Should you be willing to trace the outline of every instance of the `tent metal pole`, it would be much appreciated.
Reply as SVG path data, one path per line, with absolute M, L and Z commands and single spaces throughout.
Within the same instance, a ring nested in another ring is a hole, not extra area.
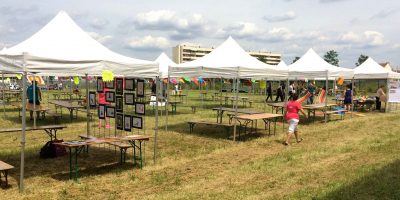
M 86 128 L 87 130 L 86 129 L 86 133 L 87 131 L 86 136 L 89 136 L 90 134 L 90 107 L 89 90 L 89 85 L 88 74 L 85 74 L 86 86 L 86 108 L 87 114 L 86 118 L 87 124 L 86 122 L 87 126 Z
M 234 126 L 234 130 L 233 141 L 236 141 L 237 124 L 237 119 L 236 119 L 238 112 L 238 93 L 239 89 L 238 91 L 240 81 L 239 78 L 239 72 L 237 73 L 236 84 L 236 95 L 235 100 L 236 98 L 235 105 Z
M 167 94 L 166 109 L 166 121 L 165 130 L 168 131 L 168 111 L 169 113 L 168 105 L 169 105 L 168 103 L 170 99 L 169 96 L 169 91 L 170 75 L 168 71 L 167 86 L 167 92 L 166 96 Z
M 157 75 L 155 82 L 156 82 L 156 103 L 155 108 L 156 106 L 155 119 L 154 136 L 154 143 L 153 156 L 153 160 L 154 164 L 156 164 L 157 152 L 157 145 L 158 127 L 158 96 L 159 98 L 158 94 L 159 90 L 158 86 L 159 78 Z
M 389 108 L 389 104 L 388 106 L 389 102 L 389 98 L 390 92 L 389 93 L 390 86 L 389 79 L 385 80 L 387 81 L 387 84 L 386 91 L 387 89 L 386 93 L 387 99 L 386 97 L 385 107 L 385 111 L 386 113 L 390 111 Z
M 69 97 L 70 95 L 70 101 L 72 101 L 72 89 L 73 85 L 72 81 L 73 83 L 72 78 L 74 78 L 70 76 L 70 80 L 69 78 L 70 84 L 70 92 Z
M 4 74 L 2 71 L 2 82 L 3 86 L 2 93 L 2 99 L 3 109 L 3 113 L 4 117 L 6 117 L 5 110 L 5 90 L 6 86 L 4 80 Z
M 354 96 L 354 92 L 355 88 L 354 87 L 354 81 L 355 83 L 354 78 L 353 76 L 351 83 L 352 84 L 351 93 L 351 100 L 352 104 L 351 111 L 351 116 L 350 114 L 351 118 L 353 116 L 354 108 L 354 101 L 353 100 Z
M 32 80 L 33 88 L 33 108 L 34 112 L 36 112 L 36 98 L 39 98 L 37 97 L 36 96 L 36 78 L 34 73 L 33 76 L 33 82 Z M 36 128 L 36 114 L 37 113 L 33 113 L 34 124 L 34 128 Z
M 223 80 L 221 76 L 220 81 L 220 107 L 222 107 L 222 94 Z
M 286 106 L 288 101 L 289 95 L 289 91 L 288 93 L 289 89 L 289 78 L 287 78 L 286 81 L 286 88 L 284 92 L 285 92 L 285 104 Z
M 325 86 L 325 90 L 327 90 L 328 86 L 329 76 L 329 72 L 330 71 L 326 70 L 326 79 Z M 328 105 L 327 99 L 328 101 L 327 95 L 327 91 L 325 91 L 325 100 L 324 98 L 325 104 L 325 112 L 328 108 L 327 104 Z M 325 119 L 325 123 L 327 123 L 327 114 L 325 114 L 324 119 L 325 117 L 324 121 Z
M 26 97 L 27 99 L 26 92 L 26 85 L 27 73 L 28 72 L 24 71 L 23 76 L 23 82 L 22 106 L 22 122 L 21 141 L 21 152 L 20 171 L 20 184 L 19 191 L 21 194 L 24 190 L 24 174 L 25 158 L 24 160 L 25 154 L 25 149 L 26 137 L 25 139 L 26 133 Z M 25 60 L 26 54 L 25 52 L 23 57 L 24 61 L 24 69 L 25 67 Z

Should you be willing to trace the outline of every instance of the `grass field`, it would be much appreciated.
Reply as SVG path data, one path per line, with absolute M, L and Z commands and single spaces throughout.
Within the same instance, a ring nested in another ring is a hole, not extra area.
M 298 144 L 294 142 L 289 146 L 281 145 L 287 129 L 279 123 L 276 136 L 264 134 L 246 136 L 243 141 L 233 142 L 223 129 L 199 126 L 191 135 L 185 121 L 193 119 L 204 119 L 215 120 L 217 114 L 209 109 L 220 103 L 207 100 L 201 103 L 198 92 L 191 91 L 188 102 L 178 106 L 176 115 L 169 115 L 167 132 L 164 127 L 165 123 L 164 113 L 160 120 L 157 163 L 153 163 L 153 137 L 146 145 L 146 166 L 141 170 L 134 166 L 130 160 L 125 165 L 118 164 L 119 154 L 114 148 L 102 145 L 92 147 L 90 153 L 79 155 L 80 178 L 78 183 L 69 180 L 68 156 L 51 159 L 39 159 L 39 150 L 49 138 L 42 132 L 27 132 L 25 190 L 22 195 L 18 191 L 20 148 L 20 133 L 0 133 L 0 159 L 17 167 L 10 172 L 9 188 L 0 189 L 0 199 L 322 199 L 400 199 L 400 145 L 399 114 L 389 114 L 373 112 L 360 115 L 346 116 L 345 120 L 335 120 L 326 124 L 318 122 L 312 123 L 300 123 L 300 129 L 304 141 Z M 77 140 L 79 134 L 86 133 L 86 122 L 83 112 L 70 124 L 67 112 L 63 111 L 63 123 L 69 127 L 59 132 L 58 137 L 67 140 Z M 6 107 L 6 115 L 0 124 L 0 128 L 15 127 L 21 126 L 16 111 L 11 107 Z M 144 134 L 154 136 L 154 118 L 152 110 L 148 107 Z M 114 131 L 99 129 L 96 120 L 90 124 L 94 135 L 114 135 Z M 249 95 L 255 102 L 252 110 L 264 111 L 261 96 Z M 52 123 L 51 119 L 38 121 L 39 125 Z M 191 111 L 190 105 L 197 105 L 198 109 L 194 115 Z M 271 112 L 267 106 L 265 112 Z M 118 135 L 127 134 L 119 131 Z

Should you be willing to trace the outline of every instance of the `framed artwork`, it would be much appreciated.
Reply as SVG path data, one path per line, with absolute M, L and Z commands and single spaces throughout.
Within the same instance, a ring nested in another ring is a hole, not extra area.
M 125 90 L 132 91 L 134 91 L 135 87 L 135 79 L 130 79 L 126 78 L 125 81 Z
M 143 119 L 142 117 L 132 116 L 132 126 L 133 128 L 142 129 L 143 127 Z
M 105 119 L 105 106 L 106 105 L 103 104 L 99 105 L 98 110 L 98 115 L 99 119 Z
M 139 97 L 144 97 L 144 91 L 145 93 L 144 88 L 144 80 L 137 80 L 136 96 Z
M 119 113 L 117 114 L 116 115 L 116 128 L 119 130 L 124 130 L 124 122 L 123 124 L 124 120 L 124 115 Z
M 106 117 L 115 118 L 115 107 L 111 106 L 106 106 Z
M 132 93 L 125 93 L 125 104 L 128 105 L 135 105 L 135 95 Z
M 115 102 L 115 92 L 110 91 L 106 91 L 106 102 Z
M 131 131 L 131 126 L 132 128 L 131 121 L 131 116 L 129 115 L 124 115 L 124 130 L 127 131 Z
M 145 115 L 145 104 L 143 103 L 136 103 L 135 106 L 135 114 L 144 115 Z
M 89 92 L 89 105 L 91 108 L 95 108 L 96 106 L 96 92 Z
M 123 93 L 123 79 L 121 78 L 117 78 L 115 79 L 116 85 L 116 89 L 115 91 L 117 95 L 122 95 Z
M 114 89 L 114 81 L 112 80 L 113 81 L 109 81 L 105 82 L 105 88 L 112 89 Z
M 104 88 L 103 87 L 103 81 L 101 77 L 98 77 L 97 80 L 97 92 L 103 92 Z
M 121 96 L 117 96 L 116 99 L 116 112 L 123 112 L 123 97 Z

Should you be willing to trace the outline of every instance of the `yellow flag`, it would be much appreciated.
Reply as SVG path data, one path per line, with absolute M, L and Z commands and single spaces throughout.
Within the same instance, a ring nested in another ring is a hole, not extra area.
M 262 80 L 260 82 L 260 87 L 261 89 L 265 89 L 266 87 L 266 81 Z

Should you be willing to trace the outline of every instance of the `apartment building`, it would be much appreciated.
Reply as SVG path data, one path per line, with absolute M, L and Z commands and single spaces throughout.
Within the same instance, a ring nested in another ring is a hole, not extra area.
M 211 52 L 214 48 L 201 47 L 201 46 L 194 44 L 188 43 L 178 44 L 177 46 L 172 48 L 172 60 L 176 63 L 182 63 L 194 60 L 207 54 Z M 248 52 L 251 56 L 256 57 L 260 60 L 268 64 L 275 65 L 277 65 L 281 60 L 281 54 L 276 53 L 259 51 L 260 52 L 252 51 L 248 51 Z

